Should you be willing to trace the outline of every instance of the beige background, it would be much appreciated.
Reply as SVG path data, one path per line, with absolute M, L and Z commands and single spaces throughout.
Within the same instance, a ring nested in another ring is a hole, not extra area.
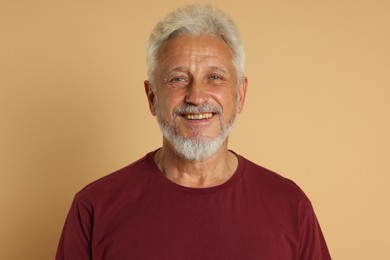
M 210 1 L 230 13 L 241 30 L 247 53 L 247 75 L 249 79 L 249 90 L 246 105 L 231 140 L 230 147 L 248 158 L 297 182 L 312 200 L 333 257 L 344 260 L 390 259 L 389 243 L 390 221 L 389 160 L 390 148 L 390 1 L 370 0 L 291 1 L 259 0 L 221 1 Z M 8 260 L 25 259 L 34 260 L 53 259 L 62 227 L 74 194 L 86 184 L 132 162 L 160 145 L 160 134 L 155 120 L 149 113 L 142 83 L 146 76 L 144 47 L 153 25 L 174 7 L 191 2 L 175 0 L 159 1 L 127 1 L 121 0 L 99 1 L 14 1 L 0 0 L 0 7 L 0 250 L 0 259 Z

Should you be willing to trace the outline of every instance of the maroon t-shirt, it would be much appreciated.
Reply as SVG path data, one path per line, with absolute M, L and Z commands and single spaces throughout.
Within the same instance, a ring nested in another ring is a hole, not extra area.
M 218 260 L 241 259 L 288 260 L 292 259 L 307 260 L 316 260 L 331 259 L 325 242 L 310 201 L 296 184 L 291 181 L 238 156 L 238 168 L 232 177 L 222 185 L 208 188 L 189 188 L 178 185 L 168 180 L 159 170 L 153 159 L 154 153 L 149 153 L 145 157 L 122 169 L 98 180 L 87 186 L 76 195 L 65 224 L 57 252 L 56 260 L 106 259 L 111 260 L 143 259 L 174 260 L 178 259 L 191 260 Z

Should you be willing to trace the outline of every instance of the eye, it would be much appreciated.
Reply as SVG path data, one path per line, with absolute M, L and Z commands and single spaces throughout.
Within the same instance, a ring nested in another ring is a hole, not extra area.
M 186 76 L 181 76 L 177 75 L 179 76 L 174 76 L 169 79 L 167 83 L 171 85 L 172 86 L 177 87 L 181 87 L 186 86 L 189 82 L 188 76 L 187 78 Z
M 218 80 L 223 79 L 219 76 L 217 75 L 214 75 L 210 76 L 210 79 L 213 80 Z
M 172 81 L 177 82 L 183 82 L 186 80 L 182 77 L 177 77 L 172 79 L 174 80 Z
M 168 81 L 172 83 L 180 83 L 188 81 L 188 78 L 184 75 L 175 75 L 171 77 L 170 77 Z
M 211 81 L 218 82 L 222 83 L 222 82 L 226 81 L 226 78 L 220 75 L 216 74 L 213 74 L 209 76 L 209 80 Z

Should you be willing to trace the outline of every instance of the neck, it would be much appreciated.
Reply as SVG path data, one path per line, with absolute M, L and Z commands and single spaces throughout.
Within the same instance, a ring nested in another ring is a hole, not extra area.
M 227 150 L 227 140 L 217 152 L 217 153 L 205 160 L 199 161 L 189 161 L 180 156 L 164 141 L 163 147 L 155 154 L 155 161 L 158 167 L 167 178 L 177 184 L 183 186 L 197 188 L 205 188 L 219 185 L 227 181 L 234 173 L 237 167 L 238 163 L 236 156 Z

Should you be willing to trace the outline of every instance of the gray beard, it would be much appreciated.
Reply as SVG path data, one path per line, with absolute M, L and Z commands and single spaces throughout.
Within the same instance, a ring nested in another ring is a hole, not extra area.
M 175 126 L 168 123 L 162 120 L 160 115 L 157 111 L 156 115 L 160 128 L 165 138 L 173 148 L 176 153 L 181 157 L 186 160 L 191 161 L 203 161 L 208 159 L 215 155 L 222 145 L 227 139 L 231 132 L 234 126 L 235 114 L 231 119 L 225 127 L 221 126 L 221 131 L 219 135 L 215 138 L 210 140 L 211 139 L 202 138 L 201 136 L 197 136 L 190 138 L 185 138 L 179 135 L 175 130 Z
M 183 158 L 189 161 L 203 161 L 208 159 L 212 157 L 221 147 L 230 134 L 235 124 L 232 123 L 225 129 L 221 131 L 220 135 L 215 138 L 211 140 L 205 139 L 201 137 L 185 138 L 175 133 L 175 132 L 171 127 L 167 126 L 159 120 L 158 121 L 161 129 L 164 136 L 176 152 Z

